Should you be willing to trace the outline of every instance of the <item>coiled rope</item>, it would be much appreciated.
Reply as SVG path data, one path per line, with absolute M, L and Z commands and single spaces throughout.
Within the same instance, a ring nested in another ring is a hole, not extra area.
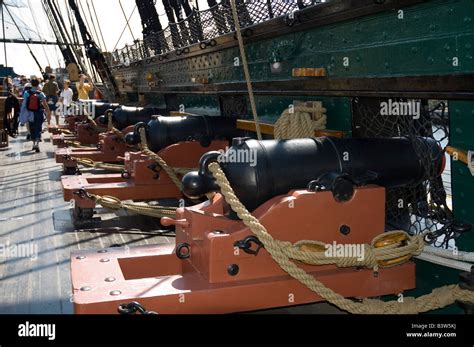
M 286 139 L 309 138 L 314 137 L 314 132 L 317 130 L 321 130 L 326 129 L 327 120 L 327 116 L 317 111 L 321 111 L 321 108 L 317 108 L 302 106 L 297 106 L 285 109 L 275 124 L 274 131 L 274 139 Z M 317 117 L 314 121 L 309 113 L 316 113 Z
M 211 163 L 208 168 L 215 178 L 226 201 L 244 223 L 260 240 L 264 244 L 265 248 L 281 268 L 294 278 L 325 300 L 348 312 L 355 314 L 412 314 L 430 311 L 436 309 L 445 307 L 454 303 L 458 300 L 474 303 L 474 292 L 462 289 L 457 285 L 451 285 L 434 289 L 431 293 L 417 298 L 407 297 L 401 302 L 397 300 L 387 302 L 373 299 L 366 299 L 361 302 L 356 302 L 346 298 L 329 288 L 295 264 L 292 259 L 296 260 L 300 257 L 305 261 L 319 263 L 316 257 L 318 252 L 309 252 L 304 256 L 300 254 L 300 250 L 289 242 L 276 240 L 268 233 L 266 229 L 245 207 L 236 196 L 225 175 L 218 163 Z M 411 240 L 418 243 L 418 237 L 414 236 Z M 417 245 L 415 254 L 420 250 Z

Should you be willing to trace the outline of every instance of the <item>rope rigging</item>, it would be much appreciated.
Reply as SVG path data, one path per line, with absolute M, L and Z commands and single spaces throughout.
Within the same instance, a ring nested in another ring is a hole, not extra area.
M 254 96 L 250 73 L 247 60 L 240 24 L 235 0 L 230 0 L 231 4 L 236 33 L 237 35 L 240 53 L 246 81 L 252 112 L 256 127 L 257 138 L 262 141 L 262 136 L 258 117 L 257 112 L 256 104 Z
M 97 24 L 99 31 L 101 39 L 102 39 L 104 50 L 107 51 L 107 46 L 105 41 L 104 38 L 100 22 L 98 18 L 94 3 L 94 2 L 95 1 L 91 0 L 91 2 L 93 10 Z
M 64 59 L 66 65 L 71 63 L 78 64 L 82 68 L 84 68 L 83 64 L 81 64 L 74 50 L 66 43 L 73 42 L 67 34 L 65 30 L 64 22 L 61 21 L 55 7 L 54 8 L 50 0 L 42 0 L 43 9 L 50 24 L 50 28 L 53 32 L 56 38 L 58 47 Z
M 132 30 L 130 25 L 129 23 L 129 19 L 127 19 L 125 11 L 122 4 L 121 0 L 119 0 L 119 4 L 123 15 L 126 21 L 126 24 L 129 30 L 132 37 L 133 41 L 135 41 L 135 37 Z
M 38 35 L 40 40 L 42 40 L 42 37 L 41 37 L 38 23 L 36 19 L 36 17 L 33 12 L 31 0 L 28 0 L 28 4 L 29 10 L 33 19 L 34 24 Z M 46 51 L 46 49 L 44 45 L 42 45 L 42 48 L 46 59 L 49 66 L 51 66 L 51 62 L 50 61 L 49 56 Z
M 129 22 L 132 17 L 134 13 L 137 8 L 136 4 L 132 11 L 129 17 L 127 18 L 126 19 L 126 23 L 115 45 L 113 51 L 115 51 L 123 36 L 129 24 Z
M 89 16 L 88 16 L 82 4 L 82 1 L 79 0 L 77 3 L 79 4 L 80 11 L 82 12 L 82 17 L 85 18 L 84 21 L 85 24 L 88 32 L 90 33 L 91 39 L 97 43 L 99 47 L 100 49 L 101 47 L 101 45 L 99 40 L 97 40 L 97 34 L 95 31 L 95 27 L 90 23 L 88 22 L 92 20 L 93 19 Z M 88 0 L 86 0 L 86 4 L 88 4 L 87 1 Z
M 88 0 L 86 0 L 86 4 L 89 16 L 86 16 L 86 18 L 89 17 L 93 31 L 96 41 L 101 49 L 103 49 L 103 46 L 99 34 L 98 36 L 98 31 L 96 27 L 96 22 L 95 24 L 94 18 L 92 14 L 91 8 Z
M 27 42 L 27 41 L 20 28 L 14 19 L 11 12 L 8 7 L 9 6 L 4 6 L 2 3 L 2 9 L 5 8 L 12 19 L 23 40 L 24 40 L 29 51 L 31 55 L 38 67 L 42 75 L 44 75 L 44 71 L 41 65 L 34 54 L 31 49 L 31 47 Z
M 23 14 L 20 10 L 20 14 L 18 16 L 16 13 L 12 12 L 10 16 L 12 21 L 10 21 L 7 19 L 5 19 L 5 23 L 8 24 L 14 24 L 13 20 L 20 24 L 18 25 L 28 36 L 31 40 L 33 39 L 32 34 L 34 35 L 37 34 L 37 37 L 40 38 L 39 34 L 35 32 L 35 30 L 29 27 L 26 23 L 23 16 Z M 9 5 L 4 4 L 5 7 L 9 7 Z
M 7 68 L 8 64 L 8 60 L 7 49 L 5 38 L 5 23 L 3 3 L 0 6 L 1 7 L 2 21 L 2 28 L 4 43 L 4 51 L 5 65 Z
M 57 41 L 56 40 L 56 44 L 54 46 L 54 53 L 58 63 L 58 66 L 63 66 L 63 64 L 66 65 L 66 62 Z M 47 25 L 48 30 L 48 34 L 52 37 L 56 38 L 55 34 L 52 27 L 52 23 L 49 24 L 51 25 Z M 46 18 L 48 18 L 45 7 L 44 8 L 44 3 L 42 0 L 41 5 L 42 3 L 41 10 L 43 11 L 45 19 Z M 63 62 L 61 62 L 61 55 L 63 58 Z
M 78 11 L 79 15 L 82 11 L 82 14 L 81 21 L 83 16 L 85 19 L 84 23 L 85 23 L 86 30 L 90 35 L 91 41 L 95 42 L 99 42 L 99 47 L 97 48 L 100 48 L 100 43 L 94 35 L 94 31 L 91 30 L 90 27 L 88 16 L 86 14 L 82 5 L 82 2 L 79 0 L 78 2 L 80 10 Z M 94 66 L 90 60 L 86 63 L 88 63 L 91 73 L 93 76 L 94 80 L 98 80 L 97 76 L 96 71 L 94 68 Z M 85 53 L 87 57 L 87 47 Z M 83 41 L 85 44 L 86 40 L 85 42 L 83 38 Z M 76 19 L 77 21 L 77 16 Z
M 79 39 L 74 21 L 71 14 L 71 10 L 69 9 L 67 4 L 67 0 L 64 0 L 64 3 L 66 10 L 67 15 L 71 30 L 71 34 L 75 42 L 79 42 Z M 85 65 L 84 58 L 83 60 L 84 55 L 81 47 L 78 47 L 74 50 L 78 61 L 81 62 L 82 67 L 84 63 Z
M 104 55 L 92 38 L 83 20 L 78 6 L 75 0 L 69 0 L 68 3 L 74 14 L 84 43 L 84 48 L 91 63 L 96 69 L 107 90 L 111 94 L 110 96 L 118 99 L 120 96 L 118 85 L 108 63 L 107 62 Z

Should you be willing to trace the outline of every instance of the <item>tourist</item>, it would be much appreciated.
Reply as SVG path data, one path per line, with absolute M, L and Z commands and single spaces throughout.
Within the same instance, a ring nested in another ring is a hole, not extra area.
M 29 123 L 34 121 L 34 113 L 29 111 L 26 104 L 26 100 L 24 97 L 20 110 L 20 114 L 19 121 L 21 126 L 25 125 L 27 130 L 27 134 L 26 139 L 27 141 L 31 140 L 31 135 Z M 31 83 L 27 83 L 24 87 L 24 93 L 31 90 L 32 86 L 31 87 Z
M 73 101 L 73 91 L 70 87 L 71 83 L 70 80 L 64 80 L 64 86 L 62 91 L 61 92 L 59 101 L 62 106 L 61 108 L 61 112 L 63 116 L 68 114 Z M 58 121 L 59 115 L 56 114 L 56 118 Z
M 8 76 L 4 78 L 3 83 L 3 87 L 6 92 L 12 92 L 13 88 L 13 84 L 12 77 L 10 76 Z
M 77 85 L 78 95 L 79 100 L 89 100 L 89 94 L 94 88 L 92 81 L 89 77 L 83 74 L 82 74 L 80 78 L 79 84 Z
M 29 82 L 25 75 L 24 77 L 23 74 L 20 78 L 20 84 L 16 87 L 17 91 L 17 95 L 20 97 L 22 97 L 24 93 L 25 87 Z M 30 86 L 31 88 L 31 85 Z
M 48 105 L 45 94 L 39 91 L 39 87 L 40 83 L 38 79 L 31 79 L 31 90 L 25 92 L 23 98 L 25 99 L 26 105 L 27 110 L 33 113 L 33 122 L 30 121 L 30 126 L 31 138 L 33 142 L 33 146 L 32 150 L 36 151 L 37 153 L 40 152 L 39 145 L 41 138 L 42 126 L 44 119 L 44 111 L 46 111 L 47 116 L 50 120 L 51 112 Z
M 6 123 L 6 128 L 10 136 L 14 138 L 18 136 L 18 127 L 20 108 L 20 104 L 18 99 L 14 93 L 10 92 L 6 98 L 4 107 L 5 109 L 5 116 L 8 120 L 7 125 Z
M 44 79 L 40 77 L 38 78 L 37 78 L 39 82 L 38 90 L 41 91 L 42 91 L 45 83 L 44 84 Z
M 55 75 L 51 74 L 48 81 L 43 85 L 42 91 L 46 96 L 49 107 L 52 112 L 55 112 L 56 110 L 58 100 L 59 88 L 58 84 L 55 79 Z M 59 115 L 55 113 L 56 121 L 56 125 L 59 125 Z M 47 119 L 48 126 L 49 125 L 51 125 L 51 119 L 50 115 Z

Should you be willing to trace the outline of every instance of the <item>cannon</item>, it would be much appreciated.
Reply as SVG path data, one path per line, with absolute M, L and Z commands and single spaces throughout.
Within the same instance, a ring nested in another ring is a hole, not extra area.
M 236 127 L 236 119 L 224 117 L 198 116 L 171 117 L 155 116 L 148 124 L 142 123 L 136 124 L 134 130 L 125 136 L 126 143 L 130 146 L 137 146 L 140 141 L 139 133 L 141 128 L 145 129 L 149 149 L 156 153 L 166 161 L 169 166 L 179 168 L 196 168 L 202 155 L 209 151 L 222 151 L 231 144 L 231 139 L 242 134 Z M 183 197 L 180 190 L 172 181 L 168 175 L 155 161 L 140 151 L 138 152 L 126 152 L 124 156 L 125 169 L 123 173 L 80 176 L 68 176 L 62 178 L 64 197 L 65 201 L 75 200 L 76 217 L 90 216 L 90 212 L 95 206 L 95 202 L 79 192 L 86 192 L 102 196 L 106 195 L 116 197 L 122 200 L 145 200 Z
M 385 187 L 408 185 L 441 173 L 444 165 L 444 152 L 430 139 L 349 139 L 320 138 L 282 141 L 271 140 L 265 141 L 237 139 L 226 153 L 207 153 L 201 158 L 198 171 L 187 174 L 183 179 L 183 191 L 194 198 L 206 194 L 208 201 L 194 206 L 177 209 L 176 218 L 161 218 L 161 224 L 176 227 L 176 245 L 157 245 L 143 247 L 107 249 L 107 266 L 100 265 L 101 254 L 89 251 L 76 252 L 71 257 L 71 267 L 75 313 L 115 313 L 120 304 L 136 302 L 153 311 L 166 314 L 224 313 L 249 311 L 317 302 L 323 299 L 280 268 L 265 248 L 264 244 L 252 232 L 230 209 L 209 171 L 208 166 L 211 162 L 219 162 L 237 196 L 275 239 L 294 243 L 301 240 L 318 240 L 327 245 L 356 245 L 370 243 L 372 239 L 385 232 Z M 335 265 L 314 266 L 298 262 L 297 265 L 326 286 L 345 297 L 363 298 L 400 293 L 415 287 L 415 264 L 407 258 L 391 260 L 390 266 L 380 265 L 378 270 L 356 267 L 339 268 Z M 425 146 L 432 159 L 429 165 L 423 165 L 415 150 L 419 144 Z M 109 276 L 118 279 L 111 285 L 103 285 L 103 279 Z M 93 292 L 80 291 L 85 284 L 94 288 Z M 404 241 L 387 239 L 383 242 L 393 242 L 396 247 Z M 121 295 L 115 297 L 110 295 L 112 290 Z M 238 160 L 237 153 L 242 153 L 243 160 Z M 184 298 L 186 304 L 175 304 Z
M 120 133 L 115 131 L 111 132 L 105 132 L 98 135 L 99 139 L 96 148 L 60 148 L 55 151 L 56 162 L 63 164 L 63 173 L 68 174 L 75 174 L 78 170 L 77 163 L 73 158 L 79 158 L 91 160 L 95 162 L 115 163 L 122 162 L 125 151 L 134 149 L 133 145 L 128 145 L 125 140 L 126 135 L 133 131 L 135 123 L 140 123 L 144 121 L 148 121 L 155 113 L 165 113 L 165 110 L 154 108 L 144 108 L 128 107 L 122 106 L 112 111 L 107 109 L 108 115 L 103 115 L 97 118 L 97 123 L 107 127 L 110 115 L 112 119 L 113 124 L 116 129 L 121 129 Z
M 56 162 L 63 165 L 63 174 L 70 175 L 80 173 L 77 161 L 77 159 L 85 159 L 92 162 L 111 163 L 121 163 L 126 152 L 134 149 L 134 147 L 127 144 L 124 139 L 126 134 L 133 131 L 133 126 L 129 126 L 119 132 L 109 131 L 99 134 L 99 141 L 96 147 L 84 148 L 73 148 L 71 147 L 59 148 L 55 150 L 55 158 Z
M 225 155 L 219 152 L 206 154 L 202 159 L 199 172 L 191 172 L 183 178 L 183 191 L 187 196 L 195 198 L 218 189 L 214 180 L 205 170 L 209 161 L 216 160 L 220 162 L 238 197 L 249 210 L 253 210 L 272 197 L 286 193 L 292 189 L 306 187 L 311 184 L 331 189 L 336 199 L 340 201 L 348 200 L 352 195 L 352 186 L 370 183 L 391 188 L 419 183 L 443 170 L 445 157 L 443 152 L 435 140 L 427 138 L 417 138 L 415 144 L 408 138 L 381 138 L 367 139 L 349 138 L 345 139 L 326 137 L 314 139 L 302 139 L 283 141 L 260 141 L 235 138 L 233 145 Z M 434 162 L 430 168 L 436 172 L 427 172 L 414 148 L 424 148 L 429 151 Z
M 144 124 L 139 124 L 135 127 L 134 132 L 127 135 L 126 140 L 129 145 L 139 144 L 140 140 L 139 129 L 144 126 L 147 134 L 149 148 L 153 151 L 156 152 L 173 143 L 183 142 L 191 138 L 196 141 L 200 142 L 203 147 L 207 147 L 213 140 L 224 139 L 228 140 L 233 138 L 237 133 L 235 120 L 225 117 L 219 117 L 195 115 L 191 116 L 185 116 L 163 117 L 157 116 L 145 126 Z
M 113 110 L 109 109 L 105 110 L 103 115 L 97 117 L 97 128 L 87 121 L 80 123 L 76 125 L 75 135 L 53 135 L 53 144 L 61 148 L 66 147 L 65 141 L 76 141 L 84 145 L 95 145 L 99 143 L 99 133 L 107 131 L 108 119 L 108 115 L 111 114 L 113 119 L 117 120 L 112 123 L 117 130 L 122 130 L 128 126 L 141 122 L 149 120 L 152 115 L 163 113 L 165 110 L 158 108 L 143 108 L 122 106 Z M 119 116 L 114 117 L 114 113 Z
M 121 105 L 117 103 L 95 102 L 87 102 L 81 101 L 77 106 L 73 108 L 70 115 L 65 115 L 65 125 L 52 125 L 48 126 L 48 131 L 52 134 L 60 134 L 64 132 L 71 133 L 75 131 L 76 124 L 87 120 L 87 114 L 91 115 L 92 118 L 96 118 L 96 115 L 102 115 L 108 110 L 114 110 Z

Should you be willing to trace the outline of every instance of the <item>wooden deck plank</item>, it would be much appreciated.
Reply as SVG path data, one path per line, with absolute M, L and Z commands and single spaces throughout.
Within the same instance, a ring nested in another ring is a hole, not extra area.
M 159 237 L 159 223 L 155 219 L 121 213 L 117 215 L 100 208 L 96 217 L 99 221 L 90 228 L 76 228 L 72 222 L 69 203 L 63 201 L 60 179 L 61 168 L 53 159 L 54 148 L 48 140 L 41 144 L 42 152 L 38 154 L 31 152 L 31 142 L 26 142 L 23 136 L 12 140 L 8 150 L 0 152 L 0 244 L 26 244 L 38 249 L 38 259 L 32 262 L 29 258 L 0 258 L 0 314 L 36 314 L 45 313 L 49 314 L 72 313 L 71 291 L 69 265 L 71 251 L 79 249 L 98 249 L 115 245 L 142 245 L 148 242 L 154 243 L 175 242 L 172 238 Z

